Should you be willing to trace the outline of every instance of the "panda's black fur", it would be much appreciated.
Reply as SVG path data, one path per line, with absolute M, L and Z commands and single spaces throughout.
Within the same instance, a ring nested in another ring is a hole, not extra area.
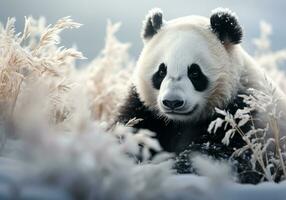
M 144 22 L 142 33 L 142 38 L 146 40 L 153 37 L 153 35 L 155 35 L 161 27 L 162 27 L 163 23 L 162 11 L 159 9 L 152 9 L 154 10 L 150 11 L 146 18 L 146 19 Z
M 209 133 L 207 130 L 209 125 L 211 121 L 215 120 L 220 115 L 214 114 L 204 121 L 200 121 L 196 123 L 189 123 L 183 124 L 179 122 L 167 120 L 159 116 L 157 111 L 153 111 L 146 107 L 140 99 L 135 87 L 133 85 L 130 89 L 128 97 L 125 103 L 121 108 L 119 113 L 120 113 L 116 121 L 125 124 L 130 120 L 134 118 L 143 120 L 134 125 L 134 129 L 147 129 L 152 131 L 156 133 L 156 137 L 165 151 L 172 152 L 179 154 L 181 152 L 186 149 L 189 144 L 194 143 L 202 144 L 205 143 L 220 143 L 225 134 L 226 130 L 223 130 L 223 128 L 218 129 L 216 133 Z M 245 94 L 244 92 L 240 92 L 239 94 L 224 108 L 234 115 L 237 109 L 242 109 L 246 106 L 242 99 L 238 95 L 241 94 Z M 245 145 L 243 141 L 240 136 L 236 135 L 230 142 L 228 148 L 237 148 L 241 147 Z M 244 127 L 244 129 L 250 129 L 249 125 Z M 192 132 L 188 132 L 189 129 Z
M 232 12 L 227 9 L 220 9 L 215 12 L 214 12 L 210 18 L 210 22 L 211 28 L 212 30 L 223 43 L 229 43 L 236 44 L 240 43 L 242 38 L 243 34 L 242 28 L 238 21 L 236 17 Z

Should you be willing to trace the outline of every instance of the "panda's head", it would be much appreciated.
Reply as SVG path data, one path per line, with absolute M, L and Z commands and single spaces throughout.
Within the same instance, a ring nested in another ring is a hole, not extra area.
M 236 91 L 239 83 L 240 63 L 235 49 L 238 47 L 242 37 L 242 30 L 234 14 L 226 9 L 218 9 L 213 12 L 210 18 L 195 16 L 190 16 L 176 19 L 168 22 L 163 19 L 163 15 L 161 9 L 154 9 L 149 12 L 143 25 L 142 37 L 144 42 L 144 47 L 139 58 L 135 72 L 135 85 L 140 98 L 148 108 L 156 111 L 159 116 L 163 116 L 171 120 L 184 122 L 197 120 L 210 115 L 212 111 L 215 107 L 221 107 L 228 102 Z

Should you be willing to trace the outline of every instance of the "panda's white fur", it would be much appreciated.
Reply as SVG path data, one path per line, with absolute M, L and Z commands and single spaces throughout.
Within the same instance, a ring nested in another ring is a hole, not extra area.
M 220 142 L 226 130 L 221 130 L 217 135 L 210 139 L 207 130 L 209 122 L 215 118 L 215 107 L 225 109 L 230 107 L 234 112 L 244 106 L 238 98 L 239 93 L 245 93 L 249 87 L 265 91 L 264 84 L 266 75 L 240 45 L 242 31 L 235 15 L 228 10 L 216 10 L 210 18 L 198 16 L 188 16 L 169 21 L 164 21 L 161 10 L 155 9 L 148 14 L 143 27 L 143 36 L 144 46 L 137 63 L 133 78 L 133 84 L 130 94 L 120 112 L 118 121 L 124 123 L 133 118 L 143 118 L 140 123 L 135 125 L 136 128 L 146 128 L 157 133 L 157 137 L 164 150 L 175 152 L 180 152 L 191 142 L 215 142 Z M 199 65 L 201 71 L 208 78 L 208 86 L 202 90 L 196 89 L 188 76 L 188 66 L 195 64 Z M 159 88 L 155 88 L 152 79 L 162 62 L 166 65 L 167 72 L 161 82 Z M 164 105 L 163 100 L 177 98 L 184 102 L 179 109 L 171 110 Z M 244 145 L 239 137 L 234 143 L 234 147 L 238 148 Z M 281 133 L 285 134 L 286 130 L 281 119 Z M 277 88 L 276 95 L 280 97 L 285 95 Z M 286 111 L 284 100 L 279 109 Z
M 231 99 L 241 86 L 242 88 L 240 77 L 249 75 L 250 68 L 256 68 L 254 62 L 241 47 L 240 45 L 236 45 L 225 47 L 218 39 L 214 33 L 210 30 L 209 19 L 204 17 L 196 16 L 189 16 L 165 22 L 162 28 L 150 39 L 146 42 L 138 61 L 134 76 L 134 83 L 140 97 L 144 104 L 150 108 L 158 110 L 164 116 L 164 109 L 161 102 L 162 98 L 169 93 L 173 93 L 173 95 L 180 95 L 184 97 L 186 101 L 186 111 L 192 109 L 197 103 L 199 107 L 191 116 L 167 115 L 167 118 L 178 120 L 198 120 L 209 114 L 210 110 L 216 107 L 221 107 Z M 195 90 L 187 76 L 187 66 L 193 63 L 197 63 L 209 79 L 210 83 L 210 87 L 205 91 L 199 92 Z M 160 90 L 155 90 L 150 80 L 161 62 L 167 63 L 168 72 L 166 77 L 163 81 Z M 173 80 L 180 76 L 183 78 L 179 81 Z M 258 71 L 254 70 L 256 75 L 260 76 Z M 251 82 L 246 83 L 250 86 Z

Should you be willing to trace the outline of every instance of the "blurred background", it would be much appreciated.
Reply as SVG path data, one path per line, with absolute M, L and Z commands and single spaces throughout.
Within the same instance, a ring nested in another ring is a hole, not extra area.
M 259 22 L 263 20 L 271 24 L 273 29 L 273 33 L 271 38 L 273 50 L 277 50 L 286 46 L 284 38 L 286 34 L 285 22 L 284 15 L 285 17 L 286 0 L 280 0 L 271 1 L 267 0 L 255 0 L 244 2 L 233 0 L 178 0 L 174 1 L 156 0 L 158 1 L 150 0 L 139 1 L 133 0 L 125 0 L 121 1 L 115 0 L 106 0 L 102 1 L 96 0 L 50 0 L 46 1 L 34 0 L 0 0 L 0 19 L 2 23 L 6 23 L 7 17 L 14 16 L 17 20 L 16 24 L 18 32 L 23 30 L 24 22 L 24 16 L 32 16 L 36 18 L 43 16 L 47 19 L 47 24 L 52 24 L 61 17 L 70 16 L 76 21 L 85 24 L 78 30 L 71 30 L 62 32 L 62 46 L 71 47 L 74 43 L 84 55 L 90 59 L 94 58 L 102 48 L 104 44 L 105 30 L 108 18 L 113 22 L 122 22 L 122 26 L 117 35 L 120 41 L 132 43 L 130 54 L 136 59 L 139 55 L 142 44 L 140 36 L 142 21 L 149 9 L 156 7 L 160 7 L 163 11 L 166 20 L 188 15 L 198 15 L 209 16 L 213 8 L 220 7 L 227 7 L 236 12 L 244 28 L 245 34 L 243 45 L 252 55 L 254 50 L 252 39 L 260 34 L 259 27 Z

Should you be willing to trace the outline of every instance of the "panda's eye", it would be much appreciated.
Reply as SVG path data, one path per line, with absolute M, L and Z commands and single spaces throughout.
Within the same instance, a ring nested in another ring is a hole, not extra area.
M 196 79 L 200 77 L 201 73 L 201 72 L 200 68 L 198 64 L 193 64 L 189 66 L 188 70 L 188 74 L 189 78 L 194 79 Z
M 163 63 L 161 63 L 159 67 L 159 69 L 158 73 L 160 77 L 164 78 L 166 76 L 167 72 L 167 68 L 165 64 Z
M 163 63 L 162 62 L 159 66 L 158 70 L 154 73 L 152 77 L 152 81 L 154 88 L 158 89 L 159 91 L 162 82 L 167 74 L 167 66 Z
M 198 64 L 192 63 L 188 68 L 188 76 L 193 85 L 196 90 L 200 92 L 204 91 L 208 87 L 209 81 L 207 77 L 201 70 L 200 66 Z

